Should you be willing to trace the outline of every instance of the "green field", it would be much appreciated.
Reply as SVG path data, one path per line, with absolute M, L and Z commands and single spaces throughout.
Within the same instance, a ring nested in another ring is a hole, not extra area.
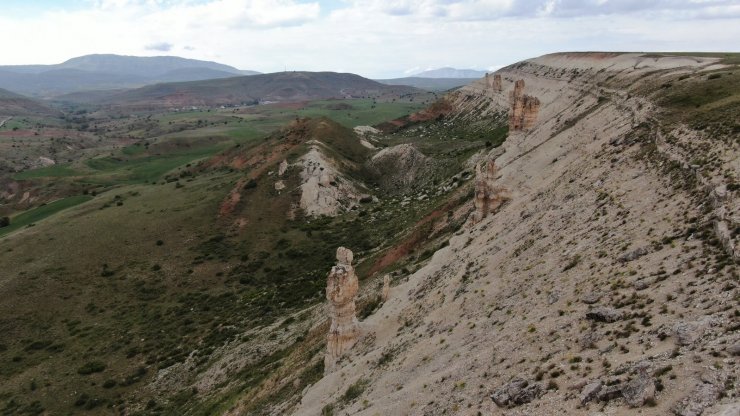
M 81 174 L 65 164 L 59 164 L 57 165 L 24 171 L 13 175 L 13 179 L 18 180 L 24 180 L 36 178 L 51 177 L 55 178 L 62 177 L 76 176 Z
M 32 225 L 50 216 L 68 208 L 75 206 L 92 199 L 92 196 L 83 195 L 66 198 L 51 202 L 46 204 L 21 213 L 11 217 L 11 223 L 8 227 L 0 228 L 0 236 L 4 235 L 21 228 Z

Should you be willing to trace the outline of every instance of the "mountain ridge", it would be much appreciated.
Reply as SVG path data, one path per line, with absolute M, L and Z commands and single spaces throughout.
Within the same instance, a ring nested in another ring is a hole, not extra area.
M 231 66 L 209 61 L 196 60 L 172 56 L 143 57 L 108 54 L 95 54 L 72 58 L 60 64 L 44 65 L 22 65 L 0 66 L 0 87 L 24 94 L 45 97 L 89 90 L 131 88 L 161 82 L 186 81 L 237 76 L 253 75 L 259 72 L 240 70 Z

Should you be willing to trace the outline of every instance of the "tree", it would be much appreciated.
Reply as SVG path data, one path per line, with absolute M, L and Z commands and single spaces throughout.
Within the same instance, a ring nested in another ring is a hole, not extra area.
M 10 225 L 10 221 L 9 217 L 5 216 L 7 217 L 0 217 L 0 228 L 6 227 Z

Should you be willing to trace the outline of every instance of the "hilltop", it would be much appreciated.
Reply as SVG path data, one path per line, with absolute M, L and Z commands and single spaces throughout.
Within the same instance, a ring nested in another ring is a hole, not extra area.
M 475 70 L 471 69 L 460 69 L 449 67 L 441 68 L 423 71 L 413 75 L 414 77 L 425 78 L 457 78 L 459 79 L 464 78 L 471 79 L 480 78 L 486 75 L 486 71 Z
M 169 56 L 143 57 L 106 54 L 97 54 L 73 58 L 60 64 L 48 65 L 24 65 L 0 66 L 0 87 L 31 96 L 50 97 L 75 92 L 93 90 L 131 88 L 161 82 L 191 81 L 258 74 L 254 71 L 243 71 L 227 65 L 212 62 Z

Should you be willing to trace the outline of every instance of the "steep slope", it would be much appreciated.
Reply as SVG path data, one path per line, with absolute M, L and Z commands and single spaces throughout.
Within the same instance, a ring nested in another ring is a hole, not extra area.
M 713 57 L 599 53 L 564 53 L 524 61 L 496 72 L 501 78 L 481 79 L 444 98 L 444 105 L 432 111 L 447 123 L 507 113 L 510 127 L 504 146 L 485 155 L 494 168 L 481 170 L 475 196 L 478 222 L 471 222 L 434 255 L 428 264 L 390 288 L 389 300 L 361 324 L 364 336 L 336 369 L 306 391 L 293 415 L 462 414 L 633 414 L 639 406 L 641 414 L 735 414 L 737 410 L 737 357 L 740 347 L 737 320 L 737 179 L 740 172 L 737 132 L 739 84 L 734 83 L 738 68 Z M 495 206 L 483 201 L 500 195 Z M 700 100 L 695 107 L 679 105 Z M 430 119 L 429 111 L 415 118 Z
M 455 187 L 428 186 L 399 196 L 374 185 L 379 179 L 365 167 L 375 151 L 363 145 L 354 130 L 322 117 L 313 119 L 297 118 L 276 132 L 237 143 L 197 158 L 166 160 L 167 148 L 189 147 L 196 142 L 159 140 L 86 160 L 88 167 L 121 166 L 112 177 L 70 177 L 74 195 L 10 217 L 12 231 L 0 233 L 0 262 L 8 272 L 0 274 L 0 386 L 0 407 L 5 413 L 168 414 L 188 415 L 221 414 L 241 408 L 245 414 L 280 414 L 282 398 L 290 397 L 292 406 L 301 391 L 323 374 L 322 325 L 325 277 L 332 264 L 337 244 L 353 248 L 357 271 L 402 267 L 394 260 L 428 256 L 461 221 L 462 216 L 447 217 L 464 199 Z M 359 314 L 368 314 L 379 302 L 370 296 L 357 302 Z M 144 164 L 147 176 L 136 180 L 126 180 L 137 168 L 137 161 L 162 165 Z M 40 185 L 52 188 L 66 178 L 51 177 Z M 20 197 L 26 188 L 1 189 Z M 479 142 L 465 157 L 484 146 Z
M 403 86 L 387 86 L 353 74 L 326 72 L 283 72 L 270 74 L 183 83 L 158 84 L 109 96 L 99 103 L 116 107 L 142 109 L 149 108 L 254 104 L 261 102 L 273 102 L 296 101 L 337 98 L 382 97 L 421 93 L 415 88 Z

